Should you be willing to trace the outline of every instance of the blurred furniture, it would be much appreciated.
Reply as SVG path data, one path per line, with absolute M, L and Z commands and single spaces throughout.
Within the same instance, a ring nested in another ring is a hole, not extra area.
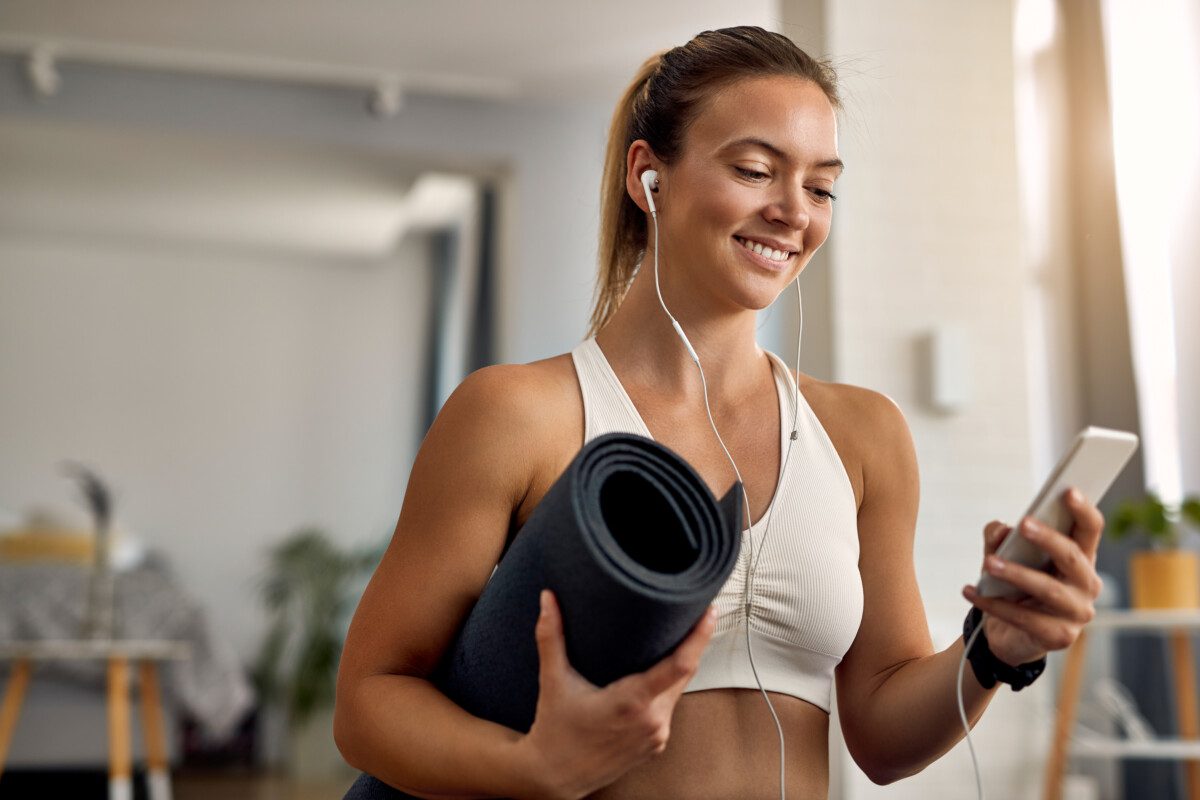
M 1063 779 L 1068 755 L 1084 758 L 1114 758 L 1180 760 L 1186 761 L 1186 797 L 1190 800 L 1200 800 L 1200 711 L 1197 706 L 1194 660 L 1189 636 L 1200 628 L 1200 610 L 1167 610 L 1140 610 L 1102 611 L 1091 621 L 1068 651 L 1061 681 L 1054 736 L 1046 774 L 1044 797 L 1048 800 L 1061 800 Z M 1177 715 L 1180 737 L 1144 741 L 1116 738 L 1070 743 L 1083 682 L 1083 667 L 1090 633 L 1100 630 L 1148 632 L 1163 631 L 1169 638 Z
M 108 683 L 107 690 L 109 749 L 109 800 L 129 800 L 132 796 L 132 755 L 130 702 L 129 698 L 130 662 L 136 660 L 139 666 L 142 721 L 147 757 L 147 778 L 150 800 L 171 800 L 166 742 L 156 661 L 187 658 L 190 648 L 186 642 L 163 640 L 122 640 L 74 639 L 59 640 L 12 641 L 0 643 L 0 660 L 11 660 L 13 664 L 0 710 L 0 775 L 3 768 L 29 681 L 33 662 L 82 659 L 106 662 Z
M 0 774 L 5 767 L 35 661 L 45 665 L 47 678 L 56 675 L 90 683 L 103 676 L 111 800 L 132 799 L 133 724 L 129 694 L 132 667 L 136 666 L 141 699 L 141 717 L 150 800 L 169 800 L 171 794 L 159 664 L 168 660 L 192 659 L 173 672 L 175 693 L 193 714 L 217 730 L 236 723 L 250 705 L 252 695 L 237 659 L 212 636 L 202 612 L 180 592 L 166 566 L 152 558 L 133 569 L 108 574 L 111 583 L 103 592 L 96 592 L 95 538 L 85 533 L 27 529 L 0 537 L 0 662 L 12 663 L 0 713 Z M 92 702 L 75 706 L 95 726 Z M 89 739 L 104 741 L 99 730 L 91 726 Z M 97 602 L 109 607 L 98 611 Z

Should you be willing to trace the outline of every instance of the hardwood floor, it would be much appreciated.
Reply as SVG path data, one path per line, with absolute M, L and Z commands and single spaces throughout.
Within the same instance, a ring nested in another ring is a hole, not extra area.
M 277 773 L 197 771 L 179 771 L 171 774 L 174 800 L 341 800 L 356 776 L 350 775 L 338 781 L 301 782 Z M 103 769 L 7 770 L 0 778 L 0 797 L 4 800 L 44 800 L 48 798 L 71 798 L 104 800 L 108 793 L 108 776 Z M 147 800 L 147 792 L 143 772 L 137 771 L 133 783 L 133 800 Z
M 173 776 L 173 800 L 340 800 L 353 781 L 353 777 L 338 782 L 302 783 L 281 775 L 246 775 L 186 774 Z

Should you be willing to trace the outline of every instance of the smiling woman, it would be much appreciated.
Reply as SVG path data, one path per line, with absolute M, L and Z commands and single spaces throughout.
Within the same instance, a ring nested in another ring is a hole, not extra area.
M 962 738 L 954 695 L 963 642 L 934 651 L 912 564 L 919 481 L 911 436 L 896 405 L 875 392 L 794 373 L 755 341 L 756 315 L 793 283 L 829 235 L 838 176 L 837 93 L 832 72 L 779 34 L 742 26 L 707 32 L 646 62 L 614 113 L 603 179 L 599 278 L 589 337 L 570 353 L 528 364 L 490 367 L 470 375 L 448 400 L 417 455 L 395 536 L 354 617 L 340 670 L 335 736 L 347 760 L 389 785 L 422 797 L 644 798 L 825 798 L 829 787 L 827 742 L 834 689 L 848 750 L 871 779 L 882 784 L 919 772 Z M 569 664 L 557 598 L 546 592 L 537 625 L 539 695 L 531 728 L 519 732 L 473 716 L 451 702 L 430 679 L 512 539 L 586 442 L 615 431 L 649 436 L 682 456 L 719 497 L 740 480 L 746 517 L 737 565 L 707 613 L 671 655 L 644 671 L 597 688 Z M 1036 606 L 982 600 L 992 663 L 1023 664 L 1070 643 L 1091 613 L 1100 515 L 1088 501 L 1075 498 L 1073 539 L 1049 529 L 1035 533 L 1076 567 L 1067 580 L 988 560 L 989 570 L 1027 589 Z M 962 689 L 968 716 L 976 722 L 994 694 L 994 680 L 978 671 Z M 988 527 L 984 553 L 992 553 L 1009 531 L 997 523 Z
M 669 163 L 682 155 L 685 134 L 711 98 L 740 79 L 768 76 L 791 76 L 819 91 L 822 100 L 830 109 L 829 121 L 834 125 L 829 145 L 836 148 L 836 119 L 832 111 L 841 107 L 834 73 L 828 65 L 812 58 L 784 36 L 744 27 L 740 36 L 699 36 L 687 45 L 647 60 L 618 104 L 610 131 L 601 196 L 602 203 L 600 269 L 597 300 L 592 314 L 591 335 L 599 331 L 615 311 L 629 285 L 648 240 L 645 214 L 632 199 L 634 190 L 627 186 L 625 166 L 631 145 L 639 139 L 649 143 L 658 158 Z M 751 130 L 747 137 L 720 143 L 732 156 L 738 148 L 753 148 L 775 157 L 786 155 Z M 746 170 L 745 178 L 770 177 L 754 166 L 752 161 L 743 165 L 731 164 L 728 168 Z M 756 110 L 787 115 L 791 110 L 790 98 L 776 107 L 755 106 Z M 827 162 L 840 173 L 841 163 L 834 152 Z M 779 98 L 760 98 L 767 103 Z M 651 77 L 655 91 L 649 92 Z
M 664 158 L 648 140 L 639 138 L 629 143 L 622 177 L 656 167 L 661 177 L 658 195 L 663 206 L 661 250 L 671 264 L 670 279 L 710 286 L 727 297 L 742 292 L 741 303 L 757 310 L 768 306 L 809 261 L 828 236 L 832 217 L 832 187 L 842 167 L 837 154 L 837 125 L 833 106 L 822 89 L 807 78 L 787 75 L 742 78 L 734 89 L 718 93 L 688 129 L 687 149 L 674 158 Z M 719 252 L 736 264 L 754 265 L 755 270 L 734 267 L 722 288 L 719 274 L 707 268 L 695 273 Z M 605 287 L 620 288 L 608 279 Z M 632 202 L 629 188 L 623 200 Z

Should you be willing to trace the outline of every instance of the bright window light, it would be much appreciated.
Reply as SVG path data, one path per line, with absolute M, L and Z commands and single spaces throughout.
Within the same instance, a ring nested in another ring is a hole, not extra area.
M 1182 209 L 1186 176 L 1190 175 L 1200 128 L 1195 100 L 1200 94 L 1191 54 L 1196 46 L 1189 35 L 1191 25 L 1186 0 L 1163 0 L 1150 4 L 1131 3 L 1126 0 L 1105 0 L 1103 8 L 1108 64 L 1118 207 L 1135 372 L 1147 483 L 1168 501 L 1177 502 L 1182 493 L 1176 345 L 1172 290 L 1171 236 Z

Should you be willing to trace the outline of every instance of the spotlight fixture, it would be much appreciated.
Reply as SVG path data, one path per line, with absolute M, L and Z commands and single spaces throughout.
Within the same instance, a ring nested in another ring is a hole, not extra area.
M 404 92 L 399 82 L 393 79 L 381 80 L 370 93 L 367 106 L 369 111 L 377 117 L 388 119 L 396 117 L 404 106 Z
M 57 67 L 56 55 L 52 47 L 46 44 L 38 44 L 29 54 L 25 63 L 25 73 L 33 92 L 39 100 L 45 100 L 56 95 L 61 87 L 61 77 Z

